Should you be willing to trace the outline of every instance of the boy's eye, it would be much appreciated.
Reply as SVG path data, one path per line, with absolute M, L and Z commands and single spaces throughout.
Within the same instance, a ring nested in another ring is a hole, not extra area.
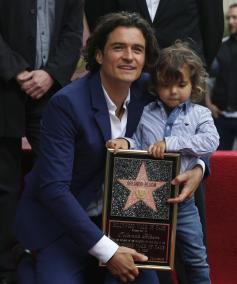
M 179 87 L 183 88 L 186 87 L 187 83 L 185 82 L 180 82 L 179 85 Z

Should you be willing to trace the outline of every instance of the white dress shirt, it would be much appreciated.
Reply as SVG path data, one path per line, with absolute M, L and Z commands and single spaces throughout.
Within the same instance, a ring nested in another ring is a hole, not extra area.
M 130 100 L 130 90 L 123 104 L 124 112 L 120 120 L 116 115 L 116 111 L 117 107 L 110 98 L 105 89 L 103 87 L 105 98 L 109 112 L 110 121 L 111 127 L 111 137 L 112 139 L 125 136 L 127 121 L 127 106 Z M 105 263 L 114 255 L 117 250 L 119 246 L 114 242 L 106 236 L 103 236 L 89 251 L 89 253 L 98 259 L 103 263 Z M 99 215 L 102 211 L 102 196 L 100 196 L 98 200 L 91 203 L 87 210 L 89 216 L 94 216 Z
M 150 17 L 153 23 L 156 14 L 156 10 L 157 11 L 160 0 L 146 0 L 147 5 L 150 16 Z

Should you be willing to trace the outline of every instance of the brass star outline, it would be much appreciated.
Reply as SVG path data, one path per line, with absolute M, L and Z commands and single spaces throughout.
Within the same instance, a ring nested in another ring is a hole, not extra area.
M 153 192 L 164 185 L 167 181 L 149 181 L 148 178 L 144 162 L 142 162 L 142 163 L 137 176 L 135 180 L 122 179 L 118 179 L 118 182 L 121 184 L 130 191 L 128 198 L 124 207 L 123 210 L 126 210 L 138 202 L 141 201 L 147 205 L 150 208 L 155 211 L 157 211 L 156 205 L 153 196 Z

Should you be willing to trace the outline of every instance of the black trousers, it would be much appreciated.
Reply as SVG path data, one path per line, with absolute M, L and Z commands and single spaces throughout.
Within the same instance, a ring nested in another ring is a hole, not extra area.
M 21 138 L 0 138 L 0 277 L 13 273 L 15 269 L 14 264 L 14 260 L 12 254 L 12 248 L 16 242 L 13 236 L 12 230 L 12 226 L 14 221 L 16 205 L 19 195 L 21 180 Z M 9 276 L 10 279 L 13 276 Z
M 218 150 L 232 150 L 234 145 L 235 138 L 237 138 L 237 118 L 228 118 L 222 115 L 221 115 L 216 119 L 215 120 L 215 124 L 217 128 L 218 132 L 220 136 L 220 144 L 218 148 Z
M 22 184 L 22 169 L 21 160 L 22 156 L 21 147 L 21 137 L 17 138 L 4 138 L 0 138 L 0 278 L 5 277 L 8 279 L 14 279 L 13 275 L 15 275 L 15 260 L 12 251 L 12 249 L 16 244 L 12 231 L 12 226 L 14 222 L 15 212 L 20 193 L 20 188 Z M 31 145 L 32 149 L 33 158 L 35 161 L 39 153 L 40 131 L 40 123 L 43 110 L 49 98 L 45 98 L 39 101 L 29 100 L 26 105 L 26 136 Z
M 47 97 L 43 98 L 39 101 L 29 99 L 26 104 L 26 136 L 32 148 L 32 153 L 34 161 L 35 161 L 39 154 L 40 140 L 40 129 L 42 114 L 45 108 L 49 98 Z

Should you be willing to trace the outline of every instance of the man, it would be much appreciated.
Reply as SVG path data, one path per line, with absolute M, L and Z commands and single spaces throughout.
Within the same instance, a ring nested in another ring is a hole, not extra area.
M 237 3 L 230 5 L 227 14 L 227 18 L 228 28 L 230 36 L 226 41 L 224 41 L 213 64 L 213 71 L 215 79 L 214 87 L 213 89 L 211 98 L 207 98 L 207 105 L 212 112 L 220 137 L 220 141 L 219 150 L 232 150 L 233 148 L 234 141 L 237 136 L 237 83 L 236 77 L 237 71 Z
M 50 96 L 57 90 L 69 82 L 79 57 L 81 43 L 83 6 L 81 0 L 74 0 L 70 1 L 64 0 L 37 0 L 21 0 L 17 1 L 1 0 L 0 5 L 0 279 L 0 283 L 10 283 L 13 276 L 14 265 L 10 255 L 10 251 L 15 242 L 11 235 L 11 229 L 16 203 L 18 197 L 21 177 L 21 137 L 26 135 L 32 147 L 35 157 L 38 153 L 39 139 L 39 130 L 41 114 Z
M 131 137 L 138 123 L 144 106 L 151 99 L 143 94 L 143 78 L 138 80 L 144 67 L 148 68 L 154 65 L 158 56 L 158 49 L 155 37 L 149 24 L 136 14 L 122 13 L 108 15 L 103 18 L 87 42 L 85 57 L 89 74 L 58 92 L 49 103 L 42 122 L 41 153 L 35 167 L 26 180 L 26 187 L 17 212 L 15 228 L 17 238 L 26 248 L 36 250 L 36 278 L 39 283 L 74 283 L 81 284 L 85 275 L 86 267 L 90 266 L 90 273 L 94 273 L 90 262 L 92 256 L 106 264 L 110 273 L 106 283 L 114 283 L 115 279 L 111 279 L 111 274 L 124 282 L 131 281 L 135 283 L 157 283 L 156 273 L 148 270 L 139 272 L 134 263 L 135 260 L 146 261 L 146 257 L 131 249 L 119 246 L 103 234 L 94 222 L 100 222 L 102 190 L 104 175 L 106 151 L 105 143 L 108 139 L 124 135 Z M 202 176 L 202 170 L 199 165 L 193 169 L 175 178 L 175 183 L 185 182 L 184 189 L 178 198 L 181 202 L 194 191 Z
M 103 0 L 98 3 L 94 0 L 85 0 L 85 12 L 90 30 L 93 30 L 99 17 L 104 14 L 115 11 L 122 11 L 137 12 L 145 18 L 155 30 L 159 46 L 162 48 L 172 45 L 178 38 L 184 41 L 189 41 L 191 45 L 205 60 L 208 67 L 210 66 L 221 44 L 224 26 L 223 13 L 223 0 L 168 0 L 112 0 Z

